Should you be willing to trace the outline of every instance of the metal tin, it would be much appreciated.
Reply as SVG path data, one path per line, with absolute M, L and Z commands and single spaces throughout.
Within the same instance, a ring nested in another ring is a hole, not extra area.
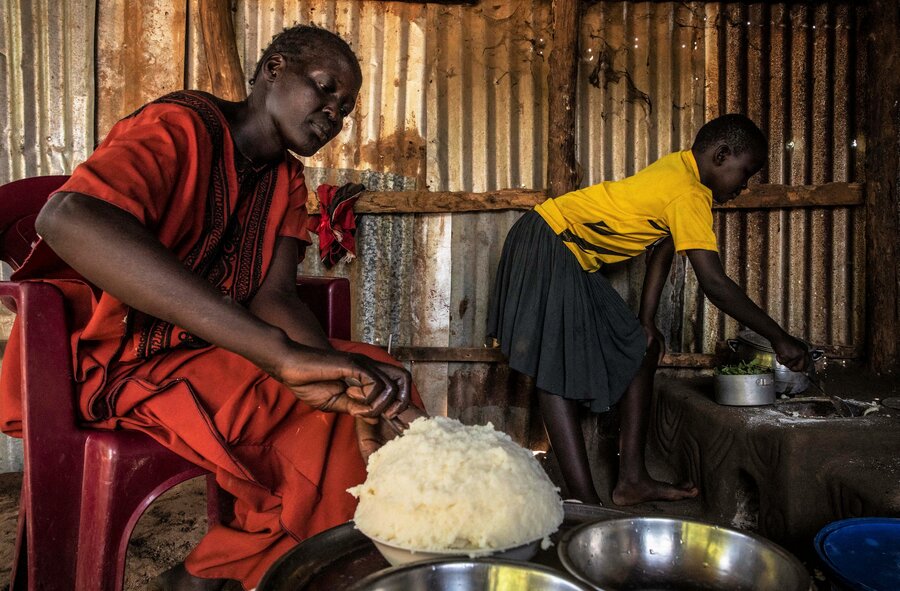
M 765 374 L 739 375 L 715 375 L 714 380 L 715 401 L 722 405 L 745 406 L 754 406 L 772 404 L 775 400 L 776 389 L 774 373 Z

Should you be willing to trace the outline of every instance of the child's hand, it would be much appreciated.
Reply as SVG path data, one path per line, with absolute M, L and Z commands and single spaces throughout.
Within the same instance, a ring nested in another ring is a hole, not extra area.
M 656 326 L 655 324 L 641 324 L 647 338 L 647 347 L 649 352 L 656 343 L 659 347 L 658 359 L 657 361 L 660 365 L 666 352 L 666 347 L 665 338 Z
M 788 368 L 793 371 L 802 372 L 806 371 L 807 367 L 811 360 L 808 346 L 803 342 L 785 333 L 785 338 L 781 339 L 772 343 L 776 354 L 777 361 Z
M 379 415 L 394 417 L 406 409 L 410 400 L 411 377 L 405 369 L 375 361 L 365 356 L 321 349 L 303 348 L 294 350 L 289 358 L 282 360 L 281 366 L 271 375 L 293 390 L 299 399 L 313 407 L 326 412 L 344 412 L 361 418 L 372 423 L 377 423 Z

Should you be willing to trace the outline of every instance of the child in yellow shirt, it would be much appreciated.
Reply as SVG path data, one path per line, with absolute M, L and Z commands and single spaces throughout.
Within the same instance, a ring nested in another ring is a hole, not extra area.
M 544 201 L 519 219 L 508 234 L 498 268 L 488 319 L 488 335 L 497 338 L 511 368 L 534 378 L 539 393 L 541 414 L 571 497 L 590 503 L 601 502 L 592 480 L 578 414 L 579 405 L 598 413 L 620 404 L 619 475 L 611 497 L 620 506 L 655 500 L 675 500 L 697 496 L 698 490 L 692 483 L 670 484 L 654 480 L 646 470 L 644 452 L 654 374 L 665 350 L 664 338 L 654 323 L 660 295 L 675 252 L 688 256 L 705 296 L 718 308 L 771 341 L 779 361 L 795 371 L 804 370 L 808 361 L 806 345 L 786 332 L 760 308 L 723 272 L 713 228 L 712 202 L 724 203 L 737 197 L 763 165 L 768 153 L 766 138 L 756 125 L 744 115 L 728 114 L 708 122 L 699 130 L 691 149 L 667 155 L 636 174 L 620 181 L 605 182 Z M 598 270 L 603 265 L 625 260 L 649 250 L 638 318 Z

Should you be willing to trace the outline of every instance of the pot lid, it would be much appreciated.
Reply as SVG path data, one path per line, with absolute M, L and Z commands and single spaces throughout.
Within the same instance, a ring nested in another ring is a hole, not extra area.
M 774 350 L 769 340 L 763 337 L 754 331 L 749 329 L 745 329 L 739 333 L 737 339 L 757 349 L 768 352 L 773 352 Z

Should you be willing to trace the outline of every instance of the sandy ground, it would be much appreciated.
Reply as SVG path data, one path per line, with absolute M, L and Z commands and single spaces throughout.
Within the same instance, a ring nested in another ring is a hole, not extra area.
M 125 591 L 144 591 L 152 578 L 183 559 L 206 531 L 206 484 L 204 478 L 196 478 L 174 487 L 158 498 L 148 509 L 139 521 L 130 541 L 126 568 Z M 18 499 L 21 482 L 21 473 L 0 473 L 0 582 L 0 589 L 7 589 L 13 557 L 18 509 Z

